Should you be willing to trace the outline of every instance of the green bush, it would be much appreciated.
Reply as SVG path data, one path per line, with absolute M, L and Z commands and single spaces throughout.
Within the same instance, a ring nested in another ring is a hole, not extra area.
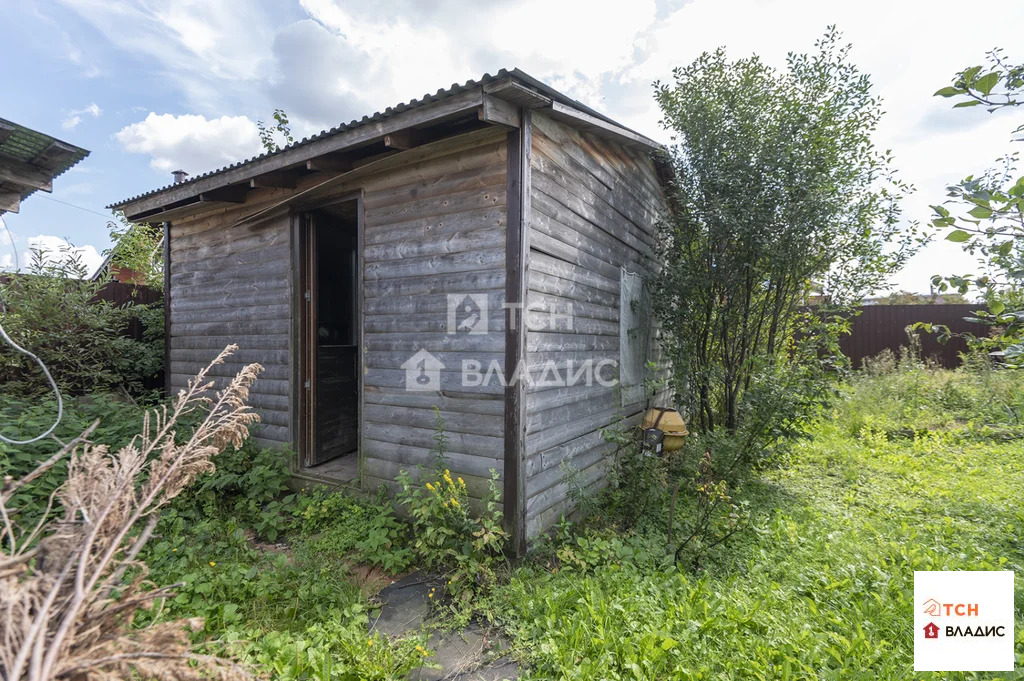
M 72 395 L 123 390 L 135 395 L 144 393 L 144 381 L 157 373 L 162 366 L 164 349 L 162 307 L 158 304 L 120 307 L 96 298 L 104 282 L 90 281 L 79 257 L 71 250 L 55 261 L 42 251 L 35 249 L 28 274 L 13 275 L 0 285 L 0 294 L 6 307 L 2 325 L 13 340 L 42 360 L 63 392 Z M 7 395 L 38 396 L 52 390 L 38 367 L 32 360 L 3 343 L 0 347 L 0 381 Z M 144 324 L 146 335 L 143 341 L 135 341 L 122 333 L 134 319 Z
M 89 395 L 65 400 L 63 417 L 52 435 L 65 443 L 78 436 L 94 421 L 99 420 L 99 424 L 92 436 L 94 440 L 109 443 L 112 449 L 118 449 L 139 433 L 142 425 L 142 411 L 119 395 Z M 26 440 L 46 431 L 54 422 L 57 412 L 56 401 L 51 397 L 42 399 L 13 396 L 5 391 L 0 397 L 0 433 L 9 439 Z M 68 459 L 64 458 L 31 484 L 24 487 L 16 493 L 10 505 L 22 515 L 19 522 L 24 526 L 37 520 L 44 513 L 51 495 L 66 478 Z M 8 476 L 19 478 L 30 472 L 60 448 L 52 438 L 45 439 L 26 445 L 13 445 L 0 442 L 0 479 Z
M 381 498 L 374 503 L 356 500 L 344 494 L 326 493 L 321 490 L 299 499 L 302 509 L 296 515 L 305 536 L 304 543 L 308 550 L 334 556 L 351 556 L 360 562 L 379 567 L 392 574 L 406 570 L 412 562 L 413 553 L 409 545 L 409 529 L 407 524 L 396 517 L 390 501 Z
M 493 469 L 487 498 L 483 500 L 483 513 L 472 513 L 465 483 L 462 478 L 453 478 L 448 469 L 435 471 L 437 480 L 429 481 L 420 486 L 405 469 L 399 472 L 398 481 L 402 488 L 397 497 L 399 502 L 407 507 L 412 521 L 412 547 L 420 563 L 428 569 L 441 570 L 447 579 L 446 592 L 454 599 L 456 615 L 464 614 L 471 608 L 473 599 L 487 592 L 497 581 L 497 568 L 504 560 L 502 553 L 507 536 L 502 523 L 503 515 L 500 509 L 497 473 Z

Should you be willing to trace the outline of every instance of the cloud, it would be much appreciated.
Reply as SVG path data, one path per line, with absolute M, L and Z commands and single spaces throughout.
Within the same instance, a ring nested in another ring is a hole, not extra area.
M 209 119 L 202 115 L 187 114 L 181 115 L 151 113 L 144 120 L 131 124 L 116 133 L 115 137 L 125 151 L 150 155 L 151 168 L 167 172 L 181 168 L 194 175 L 221 167 L 259 153 L 262 149 L 256 124 L 245 116 L 225 116 Z
M 78 126 L 82 119 L 82 115 L 90 115 L 94 118 L 98 118 L 103 114 L 102 109 L 94 102 L 83 108 L 70 111 L 66 117 L 62 121 L 62 128 L 66 130 L 72 130 Z
M 229 2 L 212 2 L 208 0 L 126 0 L 115 2 L 104 0 L 61 0 L 61 4 L 74 12 L 100 34 L 108 44 L 129 55 L 135 64 L 156 65 L 158 74 L 172 87 L 183 93 L 190 107 L 206 111 L 222 110 L 240 98 L 244 100 L 253 87 L 269 70 L 270 46 L 280 20 L 270 12 L 281 5 L 257 0 L 233 0 Z
M 93 275 L 105 259 L 93 245 L 74 246 L 65 239 L 58 236 L 41 234 L 27 239 L 28 251 L 37 250 L 42 252 L 45 261 L 51 263 L 81 263 L 86 276 Z M 26 264 L 22 261 L 23 270 Z
M 815 0 L 635 0 L 626 11 L 618 0 L 500 0 L 484 3 L 461 0 L 380 0 L 370 3 L 341 0 L 242 0 L 214 2 L 207 0 L 60 0 L 102 37 L 88 45 L 93 53 L 101 41 L 131 58 L 148 77 L 164 79 L 168 95 L 179 98 L 192 116 L 151 115 L 116 134 L 125 150 L 150 155 L 152 167 L 165 172 L 180 167 L 197 174 L 260 151 L 252 121 L 279 107 L 286 109 L 298 138 L 500 68 L 517 66 L 643 134 L 667 143 L 670 134 L 660 128 L 651 82 L 671 79 L 673 67 L 687 65 L 702 52 L 724 46 L 732 59 L 757 53 L 768 63 L 783 69 L 788 51 L 809 51 L 828 25 L 835 23 L 854 47 L 850 58 L 871 76 L 887 112 L 875 136 L 880 148 L 892 148 L 901 176 L 919 189 L 906 205 L 906 218 L 927 222 L 930 204 L 943 199 L 946 184 L 983 168 L 1008 148 L 1010 125 L 978 110 L 949 111 L 948 104 L 931 96 L 965 65 L 981 62 L 986 51 L 996 45 L 1015 46 L 1024 17 L 1024 2 L 995 0 L 985 7 L 999 19 L 980 31 L 960 31 L 953 42 L 935 38 L 955 32 L 963 4 L 955 0 L 901 3 L 890 0 L 832 3 Z M 947 245 L 929 247 L 896 282 L 902 289 L 927 291 L 928 275 L 938 271 L 968 269 L 971 262 Z

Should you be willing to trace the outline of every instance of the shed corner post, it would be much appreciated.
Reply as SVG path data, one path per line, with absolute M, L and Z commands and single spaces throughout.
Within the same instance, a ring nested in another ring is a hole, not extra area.
M 171 222 L 166 221 L 162 223 L 163 239 L 163 306 L 164 328 L 164 390 L 166 396 L 170 396 L 172 392 L 171 387 L 171 303 L 171 248 L 170 244 L 171 234 Z
M 528 271 L 529 242 L 531 139 L 532 117 L 530 109 L 523 107 L 521 111 L 520 126 L 509 131 L 507 140 L 506 290 L 505 367 L 503 500 L 506 529 L 510 534 L 510 554 L 517 557 L 526 553 L 526 501 L 525 484 L 526 394 L 522 373 L 525 369 L 526 334 L 525 317 Z

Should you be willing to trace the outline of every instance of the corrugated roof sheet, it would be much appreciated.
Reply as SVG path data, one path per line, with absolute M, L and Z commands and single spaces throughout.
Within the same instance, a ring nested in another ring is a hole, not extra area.
M 573 99 L 514 67 L 514 69 L 500 69 L 495 75 L 485 74 L 478 80 L 469 80 L 462 84 L 454 83 L 448 89 L 443 88 L 432 94 L 428 93 L 419 98 L 387 108 L 382 111 L 334 127 L 303 139 L 274 152 L 266 152 L 232 164 L 191 177 L 181 183 L 171 184 L 122 200 L 106 207 L 115 209 L 173 188 L 179 188 L 196 181 L 223 173 L 236 168 L 261 160 L 310 143 L 314 141 L 382 120 L 405 111 L 439 101 L 505 78 L 512 77 L 538 90 L 541 94 L 577 108 L 593 116 L 615 125 L 620 125 L 606 116 Z
M 53 177 L 59 176 L 89 155 L 89 151 L 0 117 L 0 129 L 7 133 L 0 143 L 0 156 L 33 166 L 48 173 Z M 37 190 L 10 183 L 0 182 L 0 190 L 17 191 L 23 200 Z

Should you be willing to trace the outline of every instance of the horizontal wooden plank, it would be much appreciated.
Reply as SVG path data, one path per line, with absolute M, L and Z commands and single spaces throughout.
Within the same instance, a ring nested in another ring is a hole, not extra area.
M 585 285 L 598 290 L 618 295 L 620 271 L 617 267 L 612 269 L 613 276 L 605 276 L 572 259 L 567 260 L 565 251 L 552 255 L 535 250 L 530 252 L 529 257 L 530 275 L 538 272 Z M 538 244 L 538 248 L 543 248 L 544 244 Z M 536 232 L 531 237 L 538 236 Z
M 368 298 L 365 302 L 365 312 L 366 316 L 383 315 L 434 314 L 443 319 L 447 322 L 450 299 L 447 293 Z M 488 322 L 493 315 L 504 315 L 504 292 L 492 290 L 487 292 L 480 292 L 486 296 Z M 465 294 L 458 293 L 452 304 L 460 304 Z
M 481 229 L 504 229 L 506 224 L 506 206 L 492 206 L 473 210 L 465 210 L 455 213 L 408 220 L 366 227 L 364 231 L 364 241 L 367 246 L 414 239 L 424 239 Z
M 610 336 L 592 336 L 568 333 L 535 331 L 527 334 L 527 353 L 558 351 L 587 351 L 613 353 L 617 357 L 619 349 L 619 338 Z
M 469 232 L 458 232 L 446 235 L 432 235 L 428 237 L 371 245 L 364 248 L 365 263 L 385 262 L 410 258 L 497 248 L 503 245 L 505 236 L 503 229 L 480 229 Z
M 563 278 L 534 270 L 528 273 L 528 289 L 538 293 L 556 296 L 560 298 L 602 306 L 608 308 L 619 309 L 619 293 L 600 289 L 575 281 L 571 278 Z
M 504 268 L 505 258 L 504 249 L 493 248 L 482 251 L 439 255 L 405 259 L 400 261 L 390 261 L 383 263 L 366 263 L 364 270 L 364 278 L 369 280 L 416 276 L 432 275 L 442 272 L 464 272 L 480 270 L 492 270 L 496 268 Z
M 570 461 L 588 452 L 604 448 L 609 443 L 599 430 L 593 430 L 559 445 L 534 454 L 527 457 L 525 467 L 525 475 L 528 480 L 544 471 L 554 468 L 558 468 L 563 461 Z
M 251 363 L 286 365 L 291 362 L 291 354 L 285 349 L 272 349 L 248 347 L 240 347 L 229 358 L 234 363 Z M 173 346 L 170 350 L 170 357 L 172 361 L 201 363 L 208 362 L 216 355 L 216 351 L 205 349 L 175 348 Z
M 468 352 L 437 352 L 433 357 L 442 364 L 444 369 L 451 371 L 461 371 L 463 366 L 468 371 L 486 372 L 490 367 L 496 367 L 503 372 L 504 364 L 504 352 L 488 353 L 472 351 Z M 406 351 L 369 351 L 364 353 L 363 365 L 368 368 L 400 369 L 404 363 L 409 361 L 413 354 Z
M 434 354 L 441 352 L 470 352 L 499 353 L 504 351 L 504 334 L 497 331 L 493 333 L 473 335 L 463 333 L 451 334 L 443 331 L 435 333 L 369 333 L 364 336 L 365 351 L 401 351 L 413 354 L 422 349 Z
M 617 392 L 606 392 L 592 395 L 589 399 L 577 401 L 550 409 L 529 412 L 526 419 L 526 426 L 527 436 L 552 428 L 560 429 L 571 423 L 600 414 L 605 414 L 620 407 L 621 398 Z
M 280 395 L 289 396 L 290 380 L 285 380 L 266 378 L 258 378 L 251 391 L 269 394 Z M 170 379 L 173 393 L 184 387 L 187 381 L 193 379 L 196 375 L 185 373 L 176 373 L 172 365 L 172 369 Z M 225 386 L 230 379 L 227 377 L 214 377 L 215 381 L 215 389 L 219 389 Z
M 444 395 L 418 393 L 401 390 L 391 391 L 371 386 L 365 392 L 365 397 L 367 404 L 374 404 L 432 410 L 436 406 L 444 412 L 454 412 L 462 414 L 477 414 L 487 416 L 502 416 L 504 412 L 504 404 L 503 397 L 477 396 L 470 398 L 457 398 Z
M 402 465 L 407 469 L 422 465 L 427 469 L 428 475 L 432 474 L 437 460 L 437 448 L 422 448 L 365 438 L 363 445 L 365 454 L 369 457 Z M 502 463 L 501 459 L 451 452 L 446 452 L 444 459 L 446 468 L 450 470 L 453 478 L 461 476 L 473 476 L 487 481 L 490 477 L 490 469 L 502 472 Z
M 290 307 L 286 304 L 258 306 L 250 306 L 226 307 L 214 309 L 193 309 L 183 310 L 175 305 L 175 297 L 171 296 L 170 317 L 172 324 L 183 324 L 213 322 L 214 321 L 226 323 L 243 322 L 261 322 L 275 320 L 289 320 L 291 315 Z
M 548 389 L 534 391 L 526 401 L 527 412 L 532 413 L 567 407 L 577 402 L 588 400 L 601 396 L 617 394 L 619 390 L 617 386 L 603 386 L 598 384 L 589 386 L 583 385 L 578 385 L 559 387 L 552 387 Z
M 504 395 L 504 388 L 501 384 L 500 377 L 490 376 L 480 385 L 467 385 L 461 371 L 442 370 L 439 374 L 440 391 L 444 394 L 453 396 L 478 394 L 495 395 Z M 406 384 L 406 372 L 402 370 L 368 367 L 364 376 L 364 385 L 385 388 L 404 388 Z M 439 390 L 421 390 L 426 394 L 437 394 Z
M 379 209 L 413 203 L 455 195 L 475 190 L 485 190 L 498 186 L 505 186 L 506 161 L 499 159 L 486 165 L 472 166 L 447 172 L 442 172 L 437 163 L 430 163 L 429 167 L 437 170 L 436 174 L 410 183 L 388 188 L 371 188 L 364 197 L 364 207 L 369 212 L 379 213 Z
M 171 266 L 171 275 L 190 272 L 222 272 L 232 267 L 238 268 L 277 261 L 288 265 L 290 257 L 290 244 L 286 242 L 277 245 L 249 250 L 230 249 L 226 248 L 219 252 L 201 256 L 191 254 L 182 256 L 176 260 L 172 253 Z
M 279 281 L 286 282 L 290 276 L 290 263 L 285 260 L 279 259 L 244 265 L 235 265 L 227 266 L 222 269 L 199 270 L 189 269 L 171 273 L 171 282 L 172 292 L 178 285 L 220 285 L 226 290 L 236 282 L 242 282 L 257 278 L 275 278 Z
M 619 317 L 618 301 L 613 307 L 535 291 L 528 291 L 527 302 L 529 311 L 553 317 L 548 330 L 554 332 L 571 331 L 573 319 L 580 317 L 614 322 L 618 323 Z
M 228 345 L 235 344 L 242 348 L 263 348 L 271 350 L 288 349 L 289 345 L 289 336 L 285 333 L 278 334 L 240 335 L 235 334 L 219 336 L 206 334 L 190 336 L 171 336 L 169 346 L 173 349 L 200 349 L 208 351 L 211 360 L 217 353 Z
M 500 186 L 495 186 L 488 189 L 478 189 L 451 195 L 393 206 L 384 206 L 364 211 L 364 223 L 369 231 L 373 226 L 436 216 L 450 215 L 465 211 L 471 211 L 505 205 L 506 198 L 503 181 Z
M 528 479 L 526 483 L 527 497 L 527 508 L 536 512 L 545 511 L 545 492 L 558 484 L 565 482 L 566 472 L 563 467 L 569 467 L 576 471 L 584 471 L 600 461 L 604 460 L 605 470 L 610 470 L 611 460 L 616 448 L 615 444 L 606 442 L 595 448 L 587 450 L 572 458 L 565 459 L 557 465 L 547 468 Z M 529 499 L 535 499 L 534 506 L 530 506 Z
M 176 290 L 179 295 L 171 296 L 171 309 L 177 311 L 218 311 L 248 307 L 280 307 L 289 308 L 291 303 L 291 293 L 285 286 L 274 290 L 259 292 L 248 291 L 243 288 L 230 287 L 227 291 L 217 294 L 202 295 L 188 294 Z
M 364 438 L 401 445 L 429 449 L 434 448 L 436 431 L 431 427 L 418 427 L 390 422 L 380 422 L 364 418 L 363 429 Z M 488 458 L 501 458 L 503 438 L 476 434 L 449 432 L 448 451 Z
M 172 317 L 170 332 L 170 336 L 197 336 L 201 335 L 238 337 L 246 335 L 279 334 L 287 335 L 291 327 L 291 321 L 287 319 L 279 319 L 256 321 L 239 321 L 223 322 L 219 321 L 205 322 L 183 322 Z
M 417 276 L 392 279 L 382 279 L 364 282 L 364 294 L 367 298 L 427 294 L 481 293 L 493 290 L 503 291 L 505 283 L 505 271 L 496 269 L 468 272 L 442 273 L 426 276 Z
M 286 364 L 262 364 L 263 368 L 259 375 L 259 381 L 264 381 L 272 379 L 288 380 L 291 375 L 291 368 Z M 171 358 L 171 373 L 190 375 L 194 375 L 207 366 L 204 362 L 194 361 L 187 361 Z M 234 377 L 247 363 L 229 361 L 222 364 L 215 365 L 210 368 L 208 375 L 217 377 L 228 376 Z

